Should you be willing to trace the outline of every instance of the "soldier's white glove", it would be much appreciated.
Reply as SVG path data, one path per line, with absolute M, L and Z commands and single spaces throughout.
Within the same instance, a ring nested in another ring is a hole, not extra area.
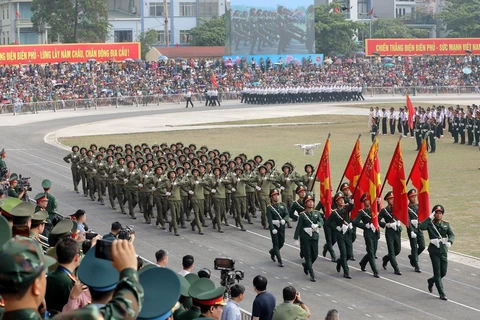
M 348 225 L 343 224 L 342 227 L 342 231 L 344 235 L 348 230 Z
M 438 248 L 440 248 L 440 244 L 438 239 L 432 239 L 431 238 L 430 243 L 434 245 Z
M 173 182 L 173 186 L 176 186 L 178 184 L 175 182 Z
M 196 179 L 195 184 L 198 185 L 199 183 L 198 179 L 197 181 Z
M 281 191 L 285 190 L 285 187 L 281 186 L 280 189 Z
M 411 231 L 410 236 L 411 234 L 411 238 L 416 238 L 417 236 L 415 232 L 413 231 Z
M 231 191 L 234 192 L 237 190 L 235 188 L 231 188 Z
M 371 229 L 371 224 L 370 223 L 366 223 L 365 226 L 366 229 Z
M 124 181 L 123 179 L 124 183 L 128 183 L 128 179 L 124 179 Z
M 217 183 L 221 183 L 221 179 L 217 179 L 216 181 Z
M 156 187 L 152 187 L 152 191 L 156 191 Z
M 98 171 L 96 169 L 92 169 L 92 172 L 96 173 Z
M 255 187 L 257 191 L 261 191 L 263 189 L 261 187 L 257 186 Z
M 444 245 L 446 245 L 448 249 L 450 248 L 452 244 L 450 243 L 452 242 L 448 242 Z
M 107 172 L 106 174 L 105 172 L 104 177 L 107 178 L 108 176 Z
M 381 204 L 381 198 L 377 198 L 377 204 Z
M 354 199 L 350 199 L 349 202 L 351 205 L 354 205 Z
M 300 244 L 299 240 L 295 240 L 295 244 L 296 246 L 300 246 Z
M 77 164 L 77 169 L 81 169 L 82 168 L 78 165 Z
M 418 228 L 418 220 L 414 219 L 416 220 L 411 220 L 411 224 L 416 228 Z
M 282 219 L 281 221 L 280 219 L 280 224 L 283 225 L 285 225 L 286 221 Z
M 273 233 L 274 235 L 278 233 L 279 232 L 275 229 L 273 229 L 272 231 L 272 235 Z
M 242 180 L 239 178 L 237 178 L 236 181 L 239 182 Z
M 88 171 L 88 168 L 86 167 L 84 167 L 84 171 Z
M 434 220 L 435 216 L 435 212 L 432 212 L 429 217 L 431 220 Z
M 118 178 L 116 177 L 115 176 L 113 180 L 115 181 L 118 181 Z
M 211 189 L 211 193 L 216 193 L 216 189 Z
M 348 226 L 349 229 L 353 229 L 353 227 L 352 223 L 349 223 Z
M 342 232 L 342 229 L 339 225 L 338 227 L 337 225 L 336 230 L 340 232 L 341 230 Z
M 144 178 L 148 178 L 148 175 L 144 175 Z
M 290 177 L 289 179 L 288 177 L 284 180 L 289 181 L 290 181 Z
M 166 192 L 166 196 L 171 196 L 171 192 Z
M 194 193 L 194 191 L 190 190 L 187 192 L 191 195 L 195 194 Z
M 138 184 L 138 187 L 142 188 L 143 186 L 143 184 Z
M 267 178 L 266 176 L 262 178 L 264 181 L 268 179 Z
M 232 172 L 232 176 L 236 176 L 236 173 Z
M 315 179 L 311 176 L 307 179 L 311 180 Z

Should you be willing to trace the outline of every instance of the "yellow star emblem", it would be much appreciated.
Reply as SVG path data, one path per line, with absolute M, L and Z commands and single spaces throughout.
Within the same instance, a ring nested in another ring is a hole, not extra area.
M 421 177 L 422 188 L 420 192 L 420 193 L 427 192 L 428 194 L 429 190 L 429 181 L 422 178 Z
M 376 185 L 373 181 L 370 180 L 369 187 L 369 193 L 370 195 L 374 194 L 376 195 L 377 186 Z M 375 201 L 375 199 L 372 199 L 372 201 Z
M 353 178 L 352 186 L 353 184 L 354 188 L 357 184 L 359 179 L 359 175 L 355 175 Z
M 403 194 L 407 193 L 406 180 L 402 179 L 400 179 L 400 181 L 403 186 L 402 190 L 402 194 Z
M 323 190 L 329 190 L 330 188 L 329 178 L 328 177 L 320 184 L 323 186 Z

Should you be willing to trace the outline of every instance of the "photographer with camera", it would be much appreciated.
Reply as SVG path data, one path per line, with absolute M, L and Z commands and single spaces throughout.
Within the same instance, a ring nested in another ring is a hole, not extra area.
M 111 226 L 111 230 L 110 233 L 103 236 L 102 239 L 107 240 L 113 241 L 113 240 L 117 239 L 117 237 L 119 233 L 122 228 L 122 226 L 120 222 L 116 221 L 117 222 L 113 222 Z
M 14 198 L 23 199 L 25 195 L 26 195 L 28 190 L 28 186 L 24 186 L 20 188 L 18 186 L 17 188 L 19 176 L 15 173 L 12 173 L 9 180 L 9 187 L 7 191 L 7 196 L 10 197 Z
M 283 289 L 283 296 L 284 302 L 276 306 L 274 310 L 273 319 L 271 320 L 289 320 L 293 319 L 300 320 L 305 320 L 311 317 L 309 309 L 303 301 L 302 301 L 300 293 L 292 286 L 288 286 Z
M 131 243 L 133 243 L 135 239 L 135 232 L 134 227 L 133 225 L 129 225 L 125 227 L 123 227 L 121 228 L 118 234 L 117 238 L 122 240 L 126 240 L 130 242 Z

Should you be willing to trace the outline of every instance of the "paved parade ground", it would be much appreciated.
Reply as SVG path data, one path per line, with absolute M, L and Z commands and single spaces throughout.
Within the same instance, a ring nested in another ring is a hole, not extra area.
M 82 207 L 88 214 L 87 223 L 90 228 L 102 234 L 108 233 L 112 221 L 120 221 L 123 225 L 134 224 L 136 232 L 135 246 L 137 253 L 149 260 L 153 260 L 155 251 L 162 248 L 169 250 L 169 267 L 175 270 L 181 270 L 181 258 L 188 253 L 195 256 L 195 271 L 205 266 L 213 270 L 213 260 L 218 257 L 231 257 L 237 261 L 236 268 L 246 271 L 243 283 L 247 289 L 247 294 L 240 306 L 249 311 L 255 295 L 251 283 L 254 276 L 261 274 L 269 279 L 268 288 L 280 302 L 282 289 L 287 285 L 292 285 L 302 292 L 302 298 L 312 312 L 312 319 L 322 319 L 330 308 L 339 309 L 342 319 L 480 319 L 480 259 L 450 252 L 448 273 L 444 280 L 444 287 L 449 301 L 441 301 L 436 293 L 430 294 L 427 289 L 427 280 L 432 274 L 431 264 L 426 250 L 420 257 L 421 274 L 415 273 L 408 260 L 408 245 L 404 244 L 401 254 L 397 258 L 403 276 L 394 275 L 390 266 L 386 270 L 380 269 L 380 279 L 375 279 L 370 271 L 361 272 L 358 263 L 365 250 L 363 237 L 359 236 L 353 247 L 357 262 L 350 261 L 352 281 L 345 279 L 335 271 L 335 264 L 321 256 L 313 266 L 318 280 L 314 284 L 303 274 L 298 249 L 293 242 L 293 229 L 286 229 L 286 243 L 282 251 L 285 268 L 280 269 L 270 259 L 268 251 L 271 247 L 269 232 L 263 229 L 258 218 L 253 225 L 247 225 L 248 232 L 241 232 L 233 226 L 225 227 L 225 234 L 213 232 L 211 228 L 205 228 L 205 235 L 201 236 L 187 229 L 180 229 L 180 238 L 142 223 L 140 219 L 134 221 L 107 206 L 103 206 L 73 192 L 70 165 L 61 160 L 71 149 L 58 143 L 59 138 L 66 137 L 159 131 L 197 130 L 208 129 L 211 123 L 257 119 L 282 118 L 311 115 L 334 114 L 357 116 L 365 116 L 365 127 L 367 121 L 368 109 L 354 106 L 345 107 L 327 103 L 322 104 L 268 105 L 262 106 L 241 104 L 232 100 L 214 108 L 199 105 L 192 109 L 177 104 L 142 107 L 109 107 L 98 109 L 72 111 L 44 112 L 33 115 L 0 115 L 1 131 L 0 146 L 7 150 L 6 162 L 10 170 L 31 177 L 33 195 L 40 191 L 41 181 L 46 178 L 52 180 L 52 193 L 58 198 L 60 214 L 69 214 Z M 467 104 L 474 103 L 477 96 L 447 96 L 415 96 L 415 102 L 442 103 L 446 105 Z M 404 96 L 390 97 L 367 98 L 367 103 L 404 102 Z M 316 165 L 326 136 L 312 137 L 317 141 L 298 141 L 298 143 L 313 142 L 323 142 L 310 161 Z M 382 234 L 377 254 L 379 258 L 386 253 L 386 245 Z M 471 190 L 470 198 L 476 201 L 479 197 L 479 190 Z M 214 281 L 218 282 L 219 271 L 212 271 Z M 318 246 L 324 246 L 323 231 Z M 472 157 L 478 157 L 478 151 L 471 150 Z M 232 143 L 237 143 L 239 137 L 232 136 Z M 471 174 L 478 175 L 478 169 L 474 167 Z M 186 137 L 180 141 L 188 144 L 190 140 Z M 459 231 L 452 224 L 453 232 Z M 442 156 L 439 150 L 435 156 Z M 376 265 L 382 265 L 380 258 Z M 251 157 L 251 152 L 244 150 Z M 221 124 L 227 128 L 231 125 Z

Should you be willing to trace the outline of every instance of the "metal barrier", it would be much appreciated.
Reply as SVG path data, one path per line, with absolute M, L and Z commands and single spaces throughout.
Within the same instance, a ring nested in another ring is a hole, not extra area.
M 100 109 L 104 107 L 139 107 L 147 105 L 158 105 L 168 103 L 183 103 L 187 100 L 185 94 L 159 94 L 157 95 L 106 97 L 83 99 L 34 102 L 0 104 L 0 113 L 23 114 L 35 114 L 41 111 L 51 111 L 55 112 L 63 110 L 94 109 Z M 401 86 L 387 87 L 367 87 L 363 88 L 362 95 L 372 97 L 389 95 L 393 96 L 409 94 L 413 96 L 419 94 L 436 96 L 446 94 L 455 94 L 459 95 L 466 94 L 480 94 L 480 88 L 476 86 L 415 86 L 405 87 Z M 230 92 L 219 92 L 218 96 L 220 101 L 240 99 L 241 91 L 232 91 Z M 206 100 L 204 93 L 194 93 L 192 96 L 192 101 L 202 102 Z

